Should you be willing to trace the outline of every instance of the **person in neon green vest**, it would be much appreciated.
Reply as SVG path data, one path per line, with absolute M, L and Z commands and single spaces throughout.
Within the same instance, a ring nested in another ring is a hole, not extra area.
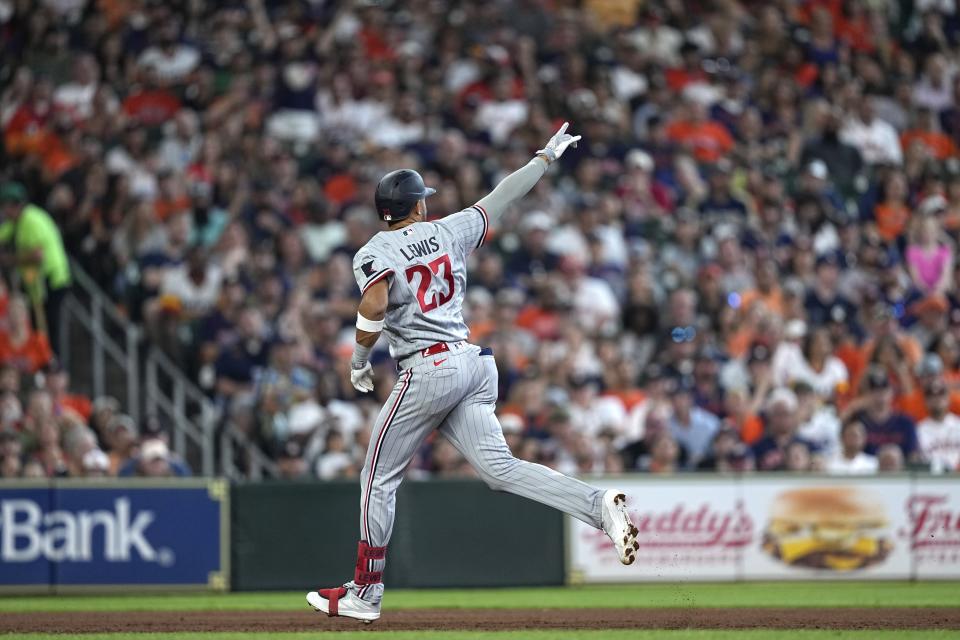
M 16 266 L 22 286 L 33 304 L 38 329 L 46 331 L 54 352 L 59 353 L 60 349 L 58 342 L 61 306 L 71 283 L 70 267 L 60 231 L 48 213 L 37 205 L 30 203 L 25 187 L 20 182 L 8 182 L 0 186 L 0 213 L 3 221 L 0 225 L 0 242 L 12 250 L 8 259 Z

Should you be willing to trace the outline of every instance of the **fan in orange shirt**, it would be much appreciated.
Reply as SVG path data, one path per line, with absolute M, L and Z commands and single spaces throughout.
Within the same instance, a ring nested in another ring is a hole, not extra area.
M 882 239 L 887 242 L 893 242 L 904 232 L 910 217 L 910 211 L 907 206 L 908 189 L 905 176 L 900 171 L 893 171 L 883 185 L 884 199 L 874 207 L 874 214 L 878 232 Z
M 911 128 L 903 132 L 900 139 L 903 150 L 906 154 L 913 144 L 924 146 L 930 155 L 938 160 L 944 160 L 957 154 L 957 148 L 953 140 L 941 131 L 939 119 L 936 113 L 926 108 L 918 108 L 917 113 Z
M 724 398 L 724 407 L 726 414 L 724 421 L 724 427 L 731 428 L 736 431 L 742 441 L 747 444 L 752 444 L 761 438 L 764 432 L 764 426 L 759 414 L 759 407 L 763 399 L 762 394 L 755 394 L 753 398 L 746 389 L 734 387 L 728 390 Z
M 727 129 L 715 122 L 708 119 L 706 109 L 703 105 L 689 100 L 684 106 L 684 113 L 681 118 L 668 125 L 666 133 L 668 138 L 679 145 L 689 148 L 698 161 L 706 163 L 714 163 L 729 152 L 734 147 L 734 141 Z
M 0 332 L 0 363 L 11 364 L 23 373 L 33 374 L 49 363 L 52 358 L 52 352 L 46 335 L 35 331 L 31 327 L 26 301 L 21 296 L 11 297 L 8 306 L 8 323 L 5 331 Z
M 756 275 L 756 288 L 743 291 L 741 295 L 741 311 L 746 314 L 750 312 L 754 304 L 760 304 L 768 311 L 779 317 L 783 317 L 784 311 L 783 293 L 779 283 L 779 271 L 776 263 L 772 258 L 761 259 L 757 266 Z
M 92 412 L 92 404 L 89 398 L 83 395 L 69 393 L 69 375 L 56 360 L 53 360 L 46 369 L 46 387 L 50 392 L 57 415 L 74 414 L 85 423 L 89 422 Z

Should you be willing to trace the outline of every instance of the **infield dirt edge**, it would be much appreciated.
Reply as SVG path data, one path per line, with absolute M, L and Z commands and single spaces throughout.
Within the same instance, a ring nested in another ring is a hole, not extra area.
M 333 618 L 308 610 L 300 612 L 257 611 L 57 612 L 0 614 L 0 633 L 122 633 L 225 632 L 234 631 L 275 632 L 354 630 L 385 631 L 398 630 L 461 630 L 502 631 L 524 629 L 909 629 L 960 629 L 960 607 L 894 608 L 676 608 L 635 609 L 414 609 L 385 611 L 381 619 L 370 625 L 343 618 Z

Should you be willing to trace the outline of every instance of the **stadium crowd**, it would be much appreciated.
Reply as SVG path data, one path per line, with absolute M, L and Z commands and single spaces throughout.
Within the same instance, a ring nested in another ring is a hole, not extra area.
M 914 468 L 950 473 L 960 466 L 960 263 L 955 256 L 960 224 L 960 18 L 953 0 L 672 0 L 354 1 L 0 0 L 0 118 L 7 243 L 27 201 L 49 212 L 69 253 L 222 409 L 226 427 L 246 433 L 276 459 L 283 476 L 358 476 L 373 419 L 397 376 L 384 344 L 377 353 L 375 397 L 357 396 L 347 376 L 358 292 L 351 270 L 352 254 L 379 228 L 371 197 L 379 176 L 397 167 L 416 167 L 439 193 L 427 202 L 434 217 L 468 207 L 531 155 L 565 118 L 583 139 L 506 218 L 474 256 L 464 310 L 474 343 L 492 346 L 500 373 L 499 417 L 514 454 L 574 473 L 785 470 L 872 473 Z M 67 412 L 63 377 L 48 346 L 32 348 L 31 305 L 13 293 L 3 313 L 0 476 L 85 472 L 86 467 L 151 475 L 187 472 L 170 454 L 161 425 L 132 425 L 107 398 Z M 472 472 L 448 441 L 427 442 L 410 467 L 413 474 L 466 475 Z M 7 284 L 30 279 L 7 262 Z

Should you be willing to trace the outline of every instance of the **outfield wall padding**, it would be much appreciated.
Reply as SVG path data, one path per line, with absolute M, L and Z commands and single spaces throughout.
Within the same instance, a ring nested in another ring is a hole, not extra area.
M 397 495 L 397 517 L 388 551 L 385 581 L 390 587 L 496 587 L 563 584 L 564 576 L 563 514 L 531 501 L 491 490 L 480 482 L 468 480 L 406 481 Z M 234 590 L 309 589 L 342 583 L 352 577 L 359 531 L 360 497 L 357 481 L 337 482 L 284 483 L 278 482 L 235 485 L 232 497 L 233 531 L 233 586 Z

